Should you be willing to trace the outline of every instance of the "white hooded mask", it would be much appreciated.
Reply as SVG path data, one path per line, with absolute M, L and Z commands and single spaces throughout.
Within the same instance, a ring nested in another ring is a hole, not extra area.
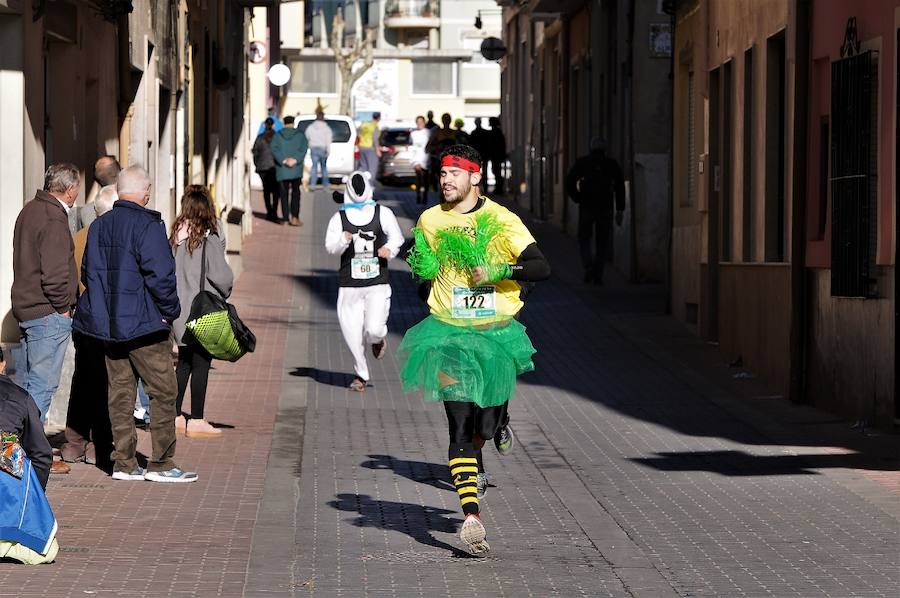
M 369 172 L 355 171 L 341 180 L 345 185 L 345 189 L 343 193 L 337 191 L 333 193 L 333 198 L 336 203 L 343 204 L 340 209 L 345 210 L 356 209 L 374 205 L 374 189 L 371 182 L 371 175 Z

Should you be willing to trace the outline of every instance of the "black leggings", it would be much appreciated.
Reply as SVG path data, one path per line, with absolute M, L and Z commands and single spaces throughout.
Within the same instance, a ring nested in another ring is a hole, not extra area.
M 507 423 L 508 417 L 508 402 L 496 407 L 482 408 L 472 402 L 464 401 L 443 401 L 449 424 L 449 440 L 451 445 L 472 444 L 476 435 L 482 440 L 490 440 L 499 429 Z
M 190 378 L 191 396 L 191 410 L 190 417 L 196 419 L 203 419 L 209 373 L 212 357 L 202 348 L 187 346 L 179 346 L 178 363 L 176 369 L 176 375 L 178 386 L 178 393 L 176 401 L 176 415 L 182 415 L 182 408 L 184 396 Z
M 427 198 L 429 183 L 429 170 L 422 168 L 416 168 L 416 190 L 417 200 L 421 195 L 427 203 Z

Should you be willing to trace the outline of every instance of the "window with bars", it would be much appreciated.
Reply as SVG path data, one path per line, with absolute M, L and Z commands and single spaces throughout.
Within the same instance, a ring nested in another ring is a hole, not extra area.
M 831 132 L 832 250 L 831 295 L 837 297 L 873 297 L 875 292 L 873 275 L 876 239 L 877 161 L 877 128 L 878 54 L 873 50 L 832 62 L 831 105 Z
M 694 71 L 688 72 L 687 85 L 687 171 L 687 191 L 682 200 L 681 205 L 686 206 L 694 205 L 695 201 L 697 184 L 697 161 L 695 141 L 695 100 L 694 89 L 695 84 Z

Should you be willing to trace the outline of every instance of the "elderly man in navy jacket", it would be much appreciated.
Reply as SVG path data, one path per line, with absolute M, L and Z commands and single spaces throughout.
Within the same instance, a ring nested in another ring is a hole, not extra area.
M 150 195 L 150 178 L 142 168 L 133 166 L 120 172 L 117 183 L 118 199 L 111 211 L 98 218 L 91 226 L 82 265 L 81 279 L 86 288 L 79 300 L 73 325 L 78 332 L 105 341 L 109 391 L 108 398 L 114 445 L 112 458 L 115 463 L 112 478 L 119 480 L 146 480 L 158 482 L 195 482 L 198 474 L 181 470 L 174 462 L 176 440 L 174 423 L 177 386 L 171 355 L 170 326 L 181 313 L 176 287 L 175 263 L 160 213 L 146 208 Z M 141 378 L 152 401 L 151 431 L 152 455 L 146 471 L 136 462 L 136 434 L 133 417 L 133 408 L 137 382 L 135 373 Z

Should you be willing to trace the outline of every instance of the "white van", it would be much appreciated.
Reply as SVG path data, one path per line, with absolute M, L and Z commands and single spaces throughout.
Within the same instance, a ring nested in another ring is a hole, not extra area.
M 338 179 L 353 172 L 355 165 L 355 156 L 357 137 L 357 131 L 354 121 L 350 117 L 343 115 L 333 115 L 325 114 L 325 121 L 332 128 L 333 139 L 327 162 L 328 175 L 331 180 Z M 295 127 L 304 133 L 306 128 L 316 119 L 315 115 L 298 115 L 295 120 Z M 310 154 L 307 153 L 304 163 L 305 171 L 309 173 L 312 164 Z

